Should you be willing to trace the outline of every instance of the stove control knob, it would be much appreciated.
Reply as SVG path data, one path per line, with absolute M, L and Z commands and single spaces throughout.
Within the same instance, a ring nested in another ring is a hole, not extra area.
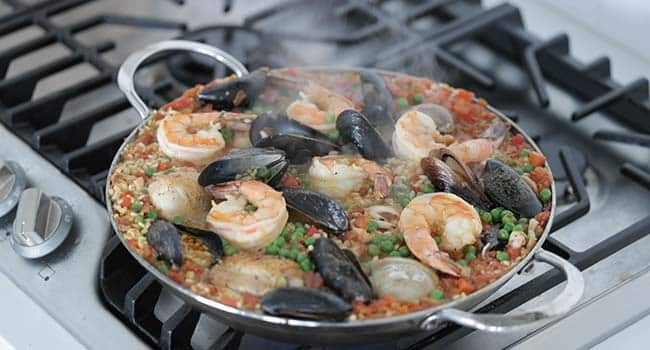
M 1 217 L 9 213 L 17 204 L 20 196 L 26 185 L 26 177 L 24 172 L 18 163 L 0 160 L 0 217 Z
M 20 198 L 13 227 L 12 246 L 19 255 L 29 259 L 42 257 L 52 252 L 64 242 L 70 231 L 73 217 L 72 210 L 69 204 L 61 198 L 47 196 L 40 190 L 36 188 L 29 188 L 23 192 Z

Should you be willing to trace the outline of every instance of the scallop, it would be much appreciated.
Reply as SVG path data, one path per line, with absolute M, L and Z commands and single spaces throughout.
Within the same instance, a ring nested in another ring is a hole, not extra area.
M 198 183 L 197 181 L 199 174 L 195 170 L 185 169 L 173 173 L 156 175 L 152 180 L 148 187 L 148 193 L 151 199 L 152 204 L 158 211 L 159 216 L 169 221 L 174 220 L 174 217 L 182 217 L 186 223 L 198 225 L 202 224 L 210 208 L 210 197 Z
M 396 257 L 390 257 L 372 261 L 369 266 L 370 273 L 369 278 L 372 284 L 375 296 L 380 298 L 386 295 L 391 294 L 400 300 L 416 302 L 422 297 L 428 296 L 433 290 L 439 287 L 439 280 L 437 274 L 431 269 L 412 259 Z

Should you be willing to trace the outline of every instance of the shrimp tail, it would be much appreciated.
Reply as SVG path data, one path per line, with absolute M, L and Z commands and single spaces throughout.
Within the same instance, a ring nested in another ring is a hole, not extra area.
M 463 272 L 463 268 L 450 258 L 449 255 L 440 251 L 433 254 L 429 262 L 432 267 L 444 273 L 451 275 L 455 277 L 459 277 Z
M 386 175 L 382 173 L 377 173 L 374 177 L 373 186 L 376 196 L 380 199 L 386 198 L 390 193 L 390 181 Z
M 208 192 L 216 199 L 227 199 L 228 196 L 237 192 L 238 190 L 238 186 L 237 181 L 232 181 L 226 183 L 206 186 L 205 188 L 207 192 Z

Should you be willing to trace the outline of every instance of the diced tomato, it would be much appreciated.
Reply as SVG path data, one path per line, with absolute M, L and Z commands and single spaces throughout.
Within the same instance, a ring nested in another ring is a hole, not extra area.
M 524 139 L 523 135 L 519 134 L 515 135 L 510 139 L 512 144 L 517 145 L 521 145 L 524 143 Z
M 155 114 L 152 118 L 157 121 L 162 120 L 164 117 L 164 115 L 160 113 L 156 113 L 158 114 Z
M 510 259 L 514 259 L 520 256 L 521 254 L 521 248 L 517 248 L 509 247 L 507 249 L 508 256 L 509 254 Z
M 180 270 L 169 270 L 167 274 L 171 279 L 180 284 L 182 284 L 185 280 L 185 272 L 184 272 Z
M 195 100 L 191 97 L 181 97 L 171 102 L 164 107 L 167 107 L 177 111 L 182 110 L 191 106 L 194 101 Z
M 170 168 L 171 167 L 171 163 L 169 162 L 165 162 L 163 163 L 159 163 L 157 167 L 157 170 L 160 171 L 166 170 Z
M 138 140 L 141 143 L 148 145 L 152 143 L 154 139 L 154 136 L 150 133 L 146 133 L 142 135 L 141 135 Z
M 153 257 L 154 253 L 153 249 L 148 245 L 146 245 L 143 249 L 143 257 L 148 258 Z
M 542 224 L 546 222 L 549 219 L 550 215 L 550 211 L 546 210 L 540 213 L 535 216 L 535 219 Z
M 133 239 L 127 239 L 126 241 L 128 246 L 132 249 L 137 249 L 138 247 L 138 245 L 137 240 Z
M 371 220 L 371 217 L 367 215 L 363 215 L 356 218 L 353 225 L 356 227 L 364 229 L 366 229 L 368 224 Z
M 546 159 L 543 155 L 537 152 L 534 151 L 530 153 L 528 158 L 530 163 L 531 164 L 536 167 L 544 167 Z
M 247 308 L 253 308 L 259 301 L 261 299 L 249 293 L 242 293 L 243 300 L 243 306 Z
M 222 303 L 233 307 L 237 307 L 238 305 L 238 300 L 234 298 L 226 296 L 224 296 L 219 299 L 219 301 Z
M 144 177 L 142 178 L 146 177 L 146 174 L 144 172 L 140 171 L 141 172 L 136 172 L 134 175 L 137 177 Z
M 551 176 L 548 171 L 544 168 L 540 167 L 536 167 L 529 175 L 531 179 L 532 180 L 536 183 L 538 187 L 538 191 L 540 191 L 545 188 L 549 188 L 550 186 L 551 180 Z
M 314 226 L 312 225 L 307 231 L 307 235 L 311 235 L 310 236 L 315 234 L 318 233 L 319 230 Z
M 299 178 L 294 177 L 290 176 L 286 176 L 282 178 L 281 183 L 283 186 L 288 187 L 300 187 L 303 185 L 302 184 Z
M 125 208 L 129 208 L 132 204 L 132 199 L 130 195 L 128 194 L 123 194 L 121 198 L 120 205 Z
M 468 294 L 473 292 L 475 289 L 471 282 L 464 278 L 460 278 L 459 280 L 458 278 L 458 288 L 460 292 L 463 292 Z

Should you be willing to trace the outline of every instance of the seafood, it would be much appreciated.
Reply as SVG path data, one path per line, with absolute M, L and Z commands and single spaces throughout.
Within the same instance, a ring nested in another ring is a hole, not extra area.
M 281 288 L 268 293 L 262 298 L 261 307 L 264 312 L 271 315 L 305 319 L 342 321 L 348 314 L 352 308 L 351 304 L 333 294 L 325 292 L 321 290 L 309 288 Z
M 206 219 L 207 227 L 213 231 L 217 232 L 235 246 L 242 249 L 256 249 L 263 248 L 279 236 L 288 219 L 288 213 L 285 200 L 280 192 L 275 191 L 272 187 L 262 182 L 254 180 L 236 180 L 220 184 L 208 186 L 209 191 L 218 199 L 226 199 L 219 203 L 215 203 L 210 210 Z
M 352 143 L 363 157 L 370 160 L 382 162 L 393 155 L 393 153 L 389 146 L 385 143 L 377 130 L 375 130 L 366 117 L 358 111 L 349 109 L 342 112 L 338 117 L 336 121 L 336 128 L 339 132 L 342 139 L 346 142 Z
M 460 266 L 449 258 L 448 254 L 440 250 L 451 251 L 461 251 L 465 245 L 473 244 L 480 236 L 482 229 L 481 219 L 473 207 L 456 195 L 448 193 L 433 193 L 423 195 L 413 199 L 402 212 L 400 217 L 399 226 L 409 250 L 421 261 L 442 272 L 456 276 L 460 274 L 462 270 Z M 438 234 L 441 239 L 440 248 L 438 245 L 432 236 L 432 232 Z
M 207 248 L 212 257 L 211 262 L 212 265 L 216 264 L 223 254 L 223 248 L 221 238 L 215 233 L 180 225 L 174 225 L 166 221 L 158 220 L 153 223 L 148 230 L 147 235 L 147 241 L 158 254 L 158 259 L 162 260 L 171 265 L 179 267 L 183 265 L 183 245 L 181 241 L 181 234 L 187 234 L 192 235 L 204 244 Z
M 428 157 L 423 158 L 420 163 L 424 172 L 435 187 L 442 191 L 456 194 L 470 203 L 484 210 L 490 210 L 493 205 L 484 192 L 483 186 L 473 172 L 451 152 L 448 149 L 443 148 L 431 151 Z
M 400 300 L 405 300 L 416 302 L 421 298 L 426 296 L 439 286 L 439 281 L 438 277 L 433 270 L 412 259 L 392 257 L 372 261 L 369 265 L 369 277 L 372 284 L 375 295 L 381 297 L 391 294 Z
M 543 210 L 543 205 L 532 190 L 522 178 L 510 167 L 497 160 L 490 159 L 486 162 L 485 171 L 483 175 L 483 180 L 485 188 L 485 192 L 490 199 L 496 203 L 525 217 L 533 217 Z
M 339 235 L 346 231 L 349 225 L 348 219 L 344 209 L 337 202 L 326 196 L 320 193 L 303 189 L 287 188 L 281 190 L 288 207 L 297 213 L 311 221 L 323 227 L 333 234 Z
M 449 150 L 455 154 L 463 163 L 475 163 L 484 161 L 490 157 L 494 152 L 496 148 L 494 142 L 490 140 L 482 138 L 464 141 L 460 143 L 453 143 L 448 146 Z
M 373 184 L 372 190 L 374 191 L 375 197 L 381 199 L 389 195 L 393 177 L 390 172 L 376 163 L 359 157 L 351 156 L 335 156 L 314 157 L 308 171 L 313 183 L 312 187 L 317 191 L 321 192 L 334 198 L 342 199 L 354 191 L 359 191 L 368 180 Z
M 290 260 L 258 253 L 251 253 L 245 252 L 237 255 L 224 257 L 221 262 L 210 269 L 208 276 L 209 281 L 216 286 L 229 288 L 235 291 L 249 293 L 255 295 L 262 295 L 274 289 L 288 287 L 303 287 L 302 272 L 298 264 Z
M 259 94 L 263 92 L 266 86 L 267 71 L 263 70 L 257 70 L 247 75 L 240 78 L 228 79 L 212 86 L 206 87 L 198 93 L 198 99 L 203 103 L 210 103 L 215 110 L 231 110 L 236 107 L 248 107 L 253 105 Z
M 267 183 L 272 186 L 276 184 L 284 174 L 288 166 L 286 159 L 286 154 L 281 150 L 270 148 L 248 148 L 230 152 L 214 162 L 205 167 L 198 178 L 198 183 L 202 186 L 207 186 L 222 183 L 241 178 L 247 175 L 256 179 Z
M 424 104 L 420 104 L 411 108 L 410 110 L 420 112 L 430 117 L 434 121 L 437 130 L 441 133 L 449 133 L 453 131 L 454 125 L 454 118 L 449 110 L 437 104 L 426 103 Z
M 326 136 L 318 131 L 303 124 L 297 122 L 281 115 L 273 118 L 270 114 L 264 113 L 254 120 L 251 125 L 250 132 L 250 140 L 252 144 L 257 144 L 261 139 L 277 135 L 292 135 L 301 136 L 322 141 L 327 143 L 331 143 L 331 140 Z
M 372 289 L 365 276 L 362 270 L 358 269 L 358 263 L 351 260 L 349 255 L 339 248 L 331 239 L 325 238 L 319 238 L 314 244 L 314 248 L 310 254 L 326 285 L 338 293 L 344 299 L 348 301 L 359 301 L 366 302 L 372 299 Z
M 393 104 L 393 97 L 384 80 L 380 75 L 368 70 L 360 72 L 361 87 L 364 98 L 363 99 L 364 104 L 363 113 L 374 128 L 378 131 L 384 142 L 389 143 L 394 129 L 394 120 L 391 112 Z
M 210 208 L 210 197 L 197 182 L 199 175 L 196 171 L 190 168 L 182 168 L 174 172 L 167 174 L 163 173 L 154 176 L 148 186 L 147 191 L 152 204 L 157 210 L 159 216 L 164 219 L 171 221 L 176 217 L 182 217 L 186 222 L 198 225 L 202 224 Z
M 438 131 L 436 123 L 427 115 L 419 111 L 411 110 L 403 114 L 396 123 L 392 141 L 393 148 L 397 157 L 404 159 L 418 161 L 428 155 L 431 150 L 442 148 L 453 142 L 454 138 L 450 135 L 443 135 Z
M 336 126 L 336 118 L 345 110 L 355 108 L 355 104 L 347 98 L 321 86 L 313 82 L 309 82 L 306 87 L 302 100 L 293 101 L 287 108 L 287 114 L 290 118 L 322 132 L 334 130 Z
M 400 213 L 396 209 L 391 206 L 379 205 L 374 205 L 366 209 L 367 214 L 376 222 L 379 229 L 389 230 L 396 229 L 397 223 L 399 219 Z

